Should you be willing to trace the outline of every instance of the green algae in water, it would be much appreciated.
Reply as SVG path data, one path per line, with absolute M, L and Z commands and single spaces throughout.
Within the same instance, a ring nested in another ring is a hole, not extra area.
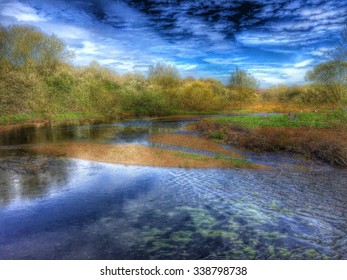
M 316 259 L 319 255 L 319 254 L 316 250 L 310 249 L 305 251 L 305 255 L 310 259 Z
M 208 228 L 213 227 L 216 223 L 216 219 L 211 215 L 207 213 L 206 214 L 206 210 L 199 208 L 194 208 L 188 207 L 182 206 L 184 207 L 177 207 L 175 212 L 168 213 L 170 214 L 168 215 L 172 217 L 176 215 L 175 214 L 184 212 L 188 212 L 193 221 L 194 226 L 198 228 Z
M 272 246 L 274 245 L 270 246 L 267 248 L 269 257 L 270 259 L 274 259 L 276 256 L 276 254 L 274 246 Z
M 273 239 L 278 239 L 285 238 L 286 236 L 278 232 L 272 231 L 274 232 L 270 231 L 266 231 L 257 229 L 257 230 L 254 231 L 260 236 L 266 239 L 272 240 Z
M 220 237 L 227 238 L 232 240 L 240 238 L 239 237 L 239 235 L 237 233 L 220 230 L 208 230 L 198 229 L 200 230 L 196 231 L 205 237 Z
M 244 253 L 247 257 L 251 259 L 255 259 L 255 258 L 257 254 L 256 250 L 252 247 L 248 246 L 245 246 L 243 249 Z
M 142 234 L 141 238 L 143 242 L 148 242 L 154 239 L 158 236 L 162 234 L 163 232 L 163 231 L 157 228 L 150 228 L 147 226 L 145 226 L 142 230 Z
M 281 258 L 288 259 L 292 256 L 292 254 L 288 249 L 284 248 L 280 248 L 279 250 L 279 254 Z
M 281 243 L 287 236 L 277 231 L 267 231 L 258 227 L 263 224 L 258 219 L 268 219 L 268 215 L 260 215 L 255 206 L 253 204 L 245 211 L 243 207 L 237 215 L 226 221 L 220 221 L 217 217 L 223 213 L 220 209 L 214 209 L 196 208 L 185 206 L 180 206 L 175 208 L 168 212 L 163 212 L 155 209 L 152 214 L 155 216 L 157 221 L 165 219 L 167 226 L 171 224 L 170 219 L 174 220 L 182 216 L 182 225 L 180 229 L 175 231 L 169 226 L 161 228 L 157 226 L 152 228 L 148 226 L 143 226 L 141 236 L 144 243 L 141 247 L 152 254 L 153 259 L 160 258 L 169 258 L 173 256 L 184 259 L 193 257 L 187 248 L 191 246 L 201 246 L 200 248 L 210 253 L 208 258 L 249 259 L 325 259 L 329 258 L 312 249 L 291 251 L 287 248 L 279 246 L 279 242 Z M 244 225 L 242 224 L 244 220 L 248 221 L 250 227 L 252 227 L 253 234 L 245 238 L 243 234 L 244 230 Z M 219 251 L 218 247 L 213 247 L 214 242 L 230 248 L 229 251 Z M 272 206 L 279 206 L 274 200 Z M 264 241 L 269 245 L 263 246 Z
M 192 240 L 192 236 L 194 232 L 190 231 L 185 231 L 181 230 L 183 231 L 178 231 L 171 234 L 170 237 L 173 241 L 178 242 L 185 242 L 183 243 L 191 242 Z

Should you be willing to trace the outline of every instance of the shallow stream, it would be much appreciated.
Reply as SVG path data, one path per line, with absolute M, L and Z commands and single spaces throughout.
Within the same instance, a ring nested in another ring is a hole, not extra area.
M 138 119 L 106 124 L 83 124 L 22 128 L 0 133 L 0 259 L 347 259 L 347 173 L 343 170 L 289 155 L 265 153 L 261 154 L 242 152 L 248 156 L 248 160 L 273 167 L 265 170 L 231 169 L 193 169 L 119 165 L 72 159 L 37 156 L 28 154 L 21 149 L 20 145 L 64 141 L 85 141 L 97 143 L 149 145 L 207 154 L 205 152 L 151 143 L 146 139 L 156 133 L 191 133 L 183 128 L 196 119 Z M 26 162 L 39 168 L 18 168 L 18 162 Z

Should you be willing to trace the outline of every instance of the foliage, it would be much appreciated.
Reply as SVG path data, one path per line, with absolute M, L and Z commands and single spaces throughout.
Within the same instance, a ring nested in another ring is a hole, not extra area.
M 231 73 L 231 77 L 230 77 L 228 86 L 232 89 L 237 90 L 246 88 L 254 91 L 256 90 L 258 86 L 258 82 L 257 81 L 253 76 L 249 74 L 244 70 L 240 68 L 236 67 L 234 71 Z
M 170 113 L 170 107 L 168 106 L 168 102 L 163 93 L 156 89 L 148 89 L 141 91 L 137 90 L 136 87 L 129 85 L 126 87 L 122 88 L 121 97 L 120 95 L 121 106 L 122 110 L 126 112 L 131 112 L 137 115 L 164 115 Z
M 329 61 L 318 65 L 311 71 L 307 72 L 306 79 L 309 81 L 314 82 L 319 89 L 324 95 L 324 101 L 329 102 L 339 102 L 347 98 L 347 62 L 333 61 Z
M 232 100 L 243 102 L 243 103 L 252 101 L 256 99 L 256 95 L 255 90 L 256 90 L 258 86 L 258 82 L 257 81 L 253 76 L 249 74 L 244 70 L 240 68 L 236 67 L 234 71 L 231 73 L 231 77 L 230 77 L 228 86 L 230 90 L 229 93 L 229 98 Z
M 217 110 L 223 108 L 224 103 L 223 101 L 223 97 L 214 92 L 213 88 L 210 82 L 202 81 L 194 81 L 188 82 L 183 84 L 180 90 L 179 94 L 180 108 L 195 111 L 210 111 Z
M 51 73 L 61 61 L 66 61 L 74 55 L 67 49 L 65 43 L 54 35 L 47 35 L 41 32 L 38 28 L 30 26 L 13 25 L 8 27 L 0 27 L 0 61 L 4 61 L 10 64 L 14 67 L 21 67 L 24 69 L 30 69 L 34 68 L 38 71 L 47 72 Z
M 176 67 L 171 65 L 167 65 L 162 63 L 157 63 L 156 65 L 152 66 L 149 67 L 148 76 L 149 81 L 164 88 L 165 89 L 176 87 L 179 85 L 180 81 L 180 76 L 178 71 Z
M 78 87 L 76 90 L 76 98 L 77 106 L 80 105 L 79 109 L 89 114 L 94 112 L 109 116 L 113 115 L 117 112 L 119 101 L 118 94 L 120 90 L 120 85 L 117 79 L 117 75 L 107 68 L 103 67 L 96 62 L 92 62 L 89 66 L 80 68 L 79 73 Z

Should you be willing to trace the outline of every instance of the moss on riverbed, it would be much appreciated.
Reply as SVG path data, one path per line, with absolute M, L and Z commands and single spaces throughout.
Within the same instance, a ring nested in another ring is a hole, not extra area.
M 62 142 L 58 143 L 35 145 L 30 145 L 25 148 L 27 151 L 42 154 L 75 158 L 104 162 L 117 163 L 131 165 L 140 165 L 155 166 L 172 167 L 195 168 L 231 168 L 235 167 L 240 168 L 264 168 L 264 166 L 258 165 L 242 160 L 235 162 L 229 159 L 223 158 L 218 159 L 213 157 L 201 155 L 196 159 L 195 154 L 187 153 L 182 157 L 181 154 L 174 150 L 163 149 L 145 146 L 135 145 L 118 145 L 102 144 L 79 142 Z M 191 155 L 188 158 L 186 155 Z

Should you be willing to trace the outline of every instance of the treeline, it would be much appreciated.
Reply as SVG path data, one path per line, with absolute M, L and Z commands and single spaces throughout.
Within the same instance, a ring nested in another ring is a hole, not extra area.
M 302 86 L 298 85 L 289 87 L 284 85 L 273 86 L 259 93 L 261 99 L 268 101 L 289 102 L 309 104 L 347 104 L 347 62 L 343 61 L 336 61 L 332 60 L 318 65 L 311 71 L 308 71 L 305 78 L 310 83 Z
M 227 100 L 226 89 L 221 82 L 213 79 L 206 79 L 196 80 L 192 78 L 182 79 L 174 66 L 161 64 L 150 67 L 147 78 L 140 73 L 128 73 L 122 76 L 111 70 L 100 65 L 96 62 L 92 62 L 86 67 L 74 67 L 70 62 L 73 55 L 67 48 L 65 43 L 54 35 L 46 35 L 36 28 L 28 26 L 10 26 L 0 28 L 0 109 L 2 115 L 11 114 L 33 114 L 47 116 L 72 112 L 87 115 L 100 115 L 113 116 L 122 112 L 147 115 L 162 115 L 182 111 L 219 111 L 225 106 Z
M 330 80 L 321 83 L 320 69 L 316 68 L 313 72 L 308 74 L 308 79 L 314 83 L 308 86 L 288 88 L 284 86 L 274 87 L 260 93 L 255 93 L 258 86 L 257 80 L 243 69 L 236 68 L 231 74 L 229 83 L 226 87 L 220 81 L 213 79 L 197 79 L 190 77 L 182 79 L 177 69 L 171 65 L 159 64 L 149 67 L 147 77 L 140 73 L 129 73 L 121 75 L 94 62 L 84 67 L 76 67 L 71 64 L 73 53 L 69 51 L 65 43 L 54 35 L 45 34 L 35 27 L 14 25 L 16 26 L 0 27 L 0 105 L 1 115 L 26 114 L 31 114 L 49 117 L 58 114 L 64 114 L 72 112 L 90 116 L 96 115 L 113 116 L 123 112 L 141 115 L 161 115 L 184 112 L 211 112 L 220 111 L 234 103 L 247 104 L 264 99 L 299 102 L 344 102 L 346 98 L 346 71 L 347 67 L 345 62 L 339 62 L 341 67 L 333 78 L 333 92 Z M 340 80 L 335 79 L 340 74 Z

